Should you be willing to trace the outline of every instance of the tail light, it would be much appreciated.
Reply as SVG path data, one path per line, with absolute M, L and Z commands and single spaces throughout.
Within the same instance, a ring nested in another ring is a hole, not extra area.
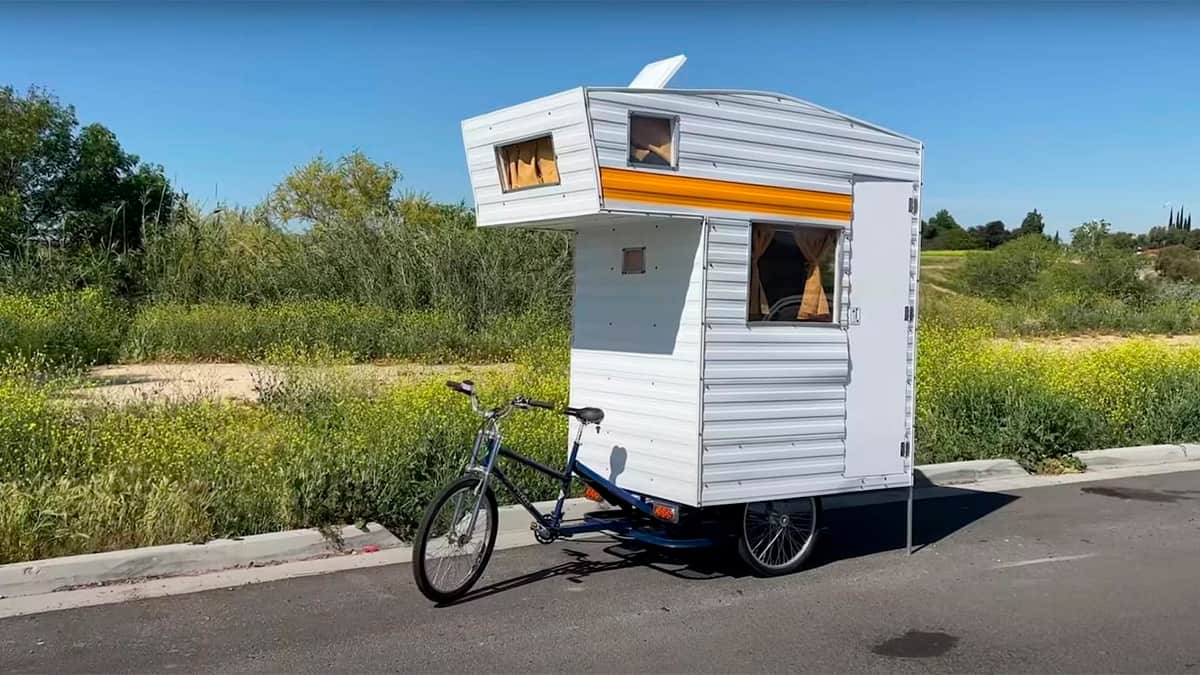
M 678 523 L 679 519 L 679 509 L 677 505 L 656 502 L 652 502 L 652 512 L 653 516 L 659 519 L 673 523 Z

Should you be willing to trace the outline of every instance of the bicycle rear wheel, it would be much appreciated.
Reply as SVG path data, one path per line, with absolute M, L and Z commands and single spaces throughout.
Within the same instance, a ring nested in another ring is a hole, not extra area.
M 446 487 L 426 510 L 416 536 L 413 554 L 413 567 L 416 584 L 423 595 L 436 602 L 449 602 L 465 595 L 482 574 L 492 553 L 497 535 L 498 519 L 496 500 L 491 488 L 484 488 L 473 530 L 469 531 L 481 479 L 477 476 L 468 475 L 460 478 Z

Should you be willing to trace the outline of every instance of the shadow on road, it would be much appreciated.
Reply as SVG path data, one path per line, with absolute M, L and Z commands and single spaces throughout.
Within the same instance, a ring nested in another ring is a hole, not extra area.
M 578 584 L 591 575 L 637 567 L 647 567 L 678 578 L 699 581 L 724 577 L 742 577 L 748 574 L 730 547 L 676 551 L 647 547 L 637 543 L 613 539 L 567 542 L 558 550 L 569 559 L 562 563 L 480 587 L 452 604 L 466 603 L 556 577 Z M 806 567 L 811 568 L 834 564 L 840 561 L 891 551 L 903 551 L 906 545 L 905 502 L 900 502 L 826 510 L 817 548 Z M 914 552 L 957 533 L 1017 499 L 1015 495 L 955 489 L 943 497 L 918 501 L 914 505 Z
M 839 509 L 826 510 L 821 542 L 808 566 L 817 567 L 849 559 L 891 551 L 903 551 L 906 545 L 906 521 L 905 502 L 898 502 Z M 957 533 L 1019 498 L 1015 495 L 951 488 L 940 488 L 947 496 L 916 501 L 914 505 L 913 553 Z M 902 497 L 905 491 L 896 491 Z

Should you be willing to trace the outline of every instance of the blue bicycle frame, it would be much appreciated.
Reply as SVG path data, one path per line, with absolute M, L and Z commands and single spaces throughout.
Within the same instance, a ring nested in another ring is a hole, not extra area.
M 653 504 L 637 494 L 627 491 L 594 471 L 577 459 L 586 423 L 580 421 L 564 468 L 561 472 L 503 446 L 499 423 L 507 413 L 497 411 L 487 417 L 479 430 L 466 471 L 479 474 L 481 479 L 469 531 L 473 531 L 481 502 L 490 478 L 494 476 L 517 500 L 532 517 L 539 540 L 547 542 L 559 537 L 602 531 L 626 535 L 644 542 L 667 548 L 688 548 L 710 546 L 714 541 L 709 538 L 682 539 L 662 535 L 650 529 L 636 527 L 632 518 L 616 514 L 612 517 L 586 516 L 581 522 L 563 526 L 564 504 L 570 493 L 573 479 L 577 477 L 611 501 L 654 519 Z M 561 488 L 551 513 L 542 513 L 519 487 L 507 477 L 497 461 L 501 457 L 507 458 L 561 482 Z

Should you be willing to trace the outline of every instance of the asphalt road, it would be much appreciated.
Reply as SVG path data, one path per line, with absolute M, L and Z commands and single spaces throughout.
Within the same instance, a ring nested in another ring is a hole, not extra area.
M 681 558 L 623 549 L 612 542 L 568 543 L 498 552 L 476 595 L 452 607 L 434 608 L 417 593 L 406 564 L 203 593 L 0 620 L 0 672 L 434 672 L 691 672 L 904 671 L 1147 672 L 1200 674 L 1200 471 L 1135 478 L 1031 489 L 1005 495 L 974 493 L 917 503 L 919 551 L 909 559 L 902 554 L 903 514 L 900 504 L 828 511 L 820 558 L 807 572 L 770 580 L 742 576 L 728 559 L 710 554 Z

